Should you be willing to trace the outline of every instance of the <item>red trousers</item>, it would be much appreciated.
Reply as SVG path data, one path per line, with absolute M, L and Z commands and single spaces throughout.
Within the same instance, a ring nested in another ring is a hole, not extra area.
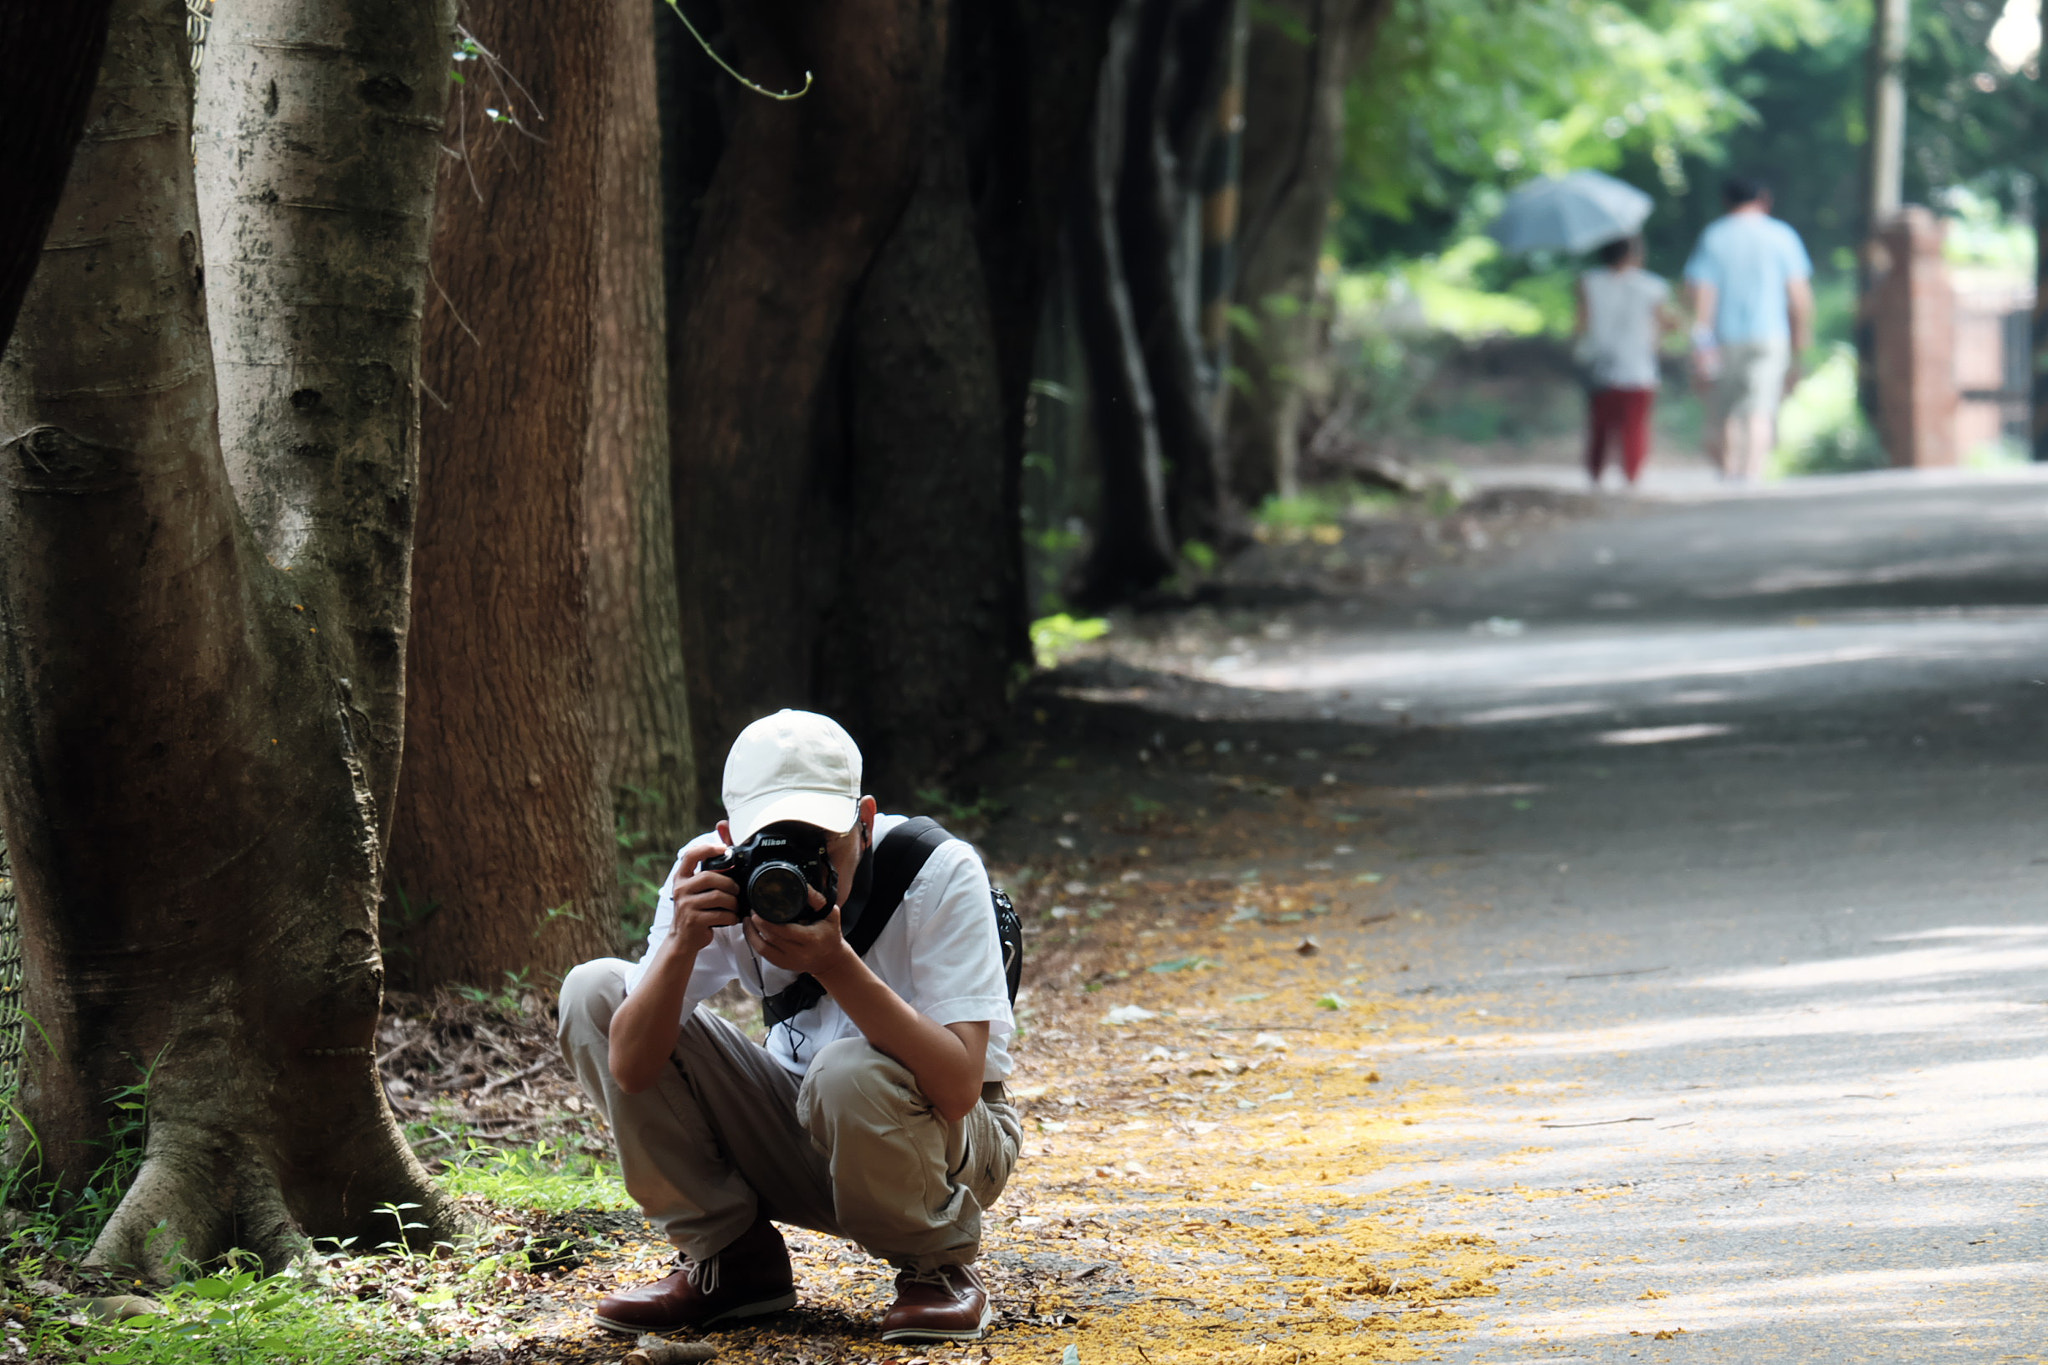
M 1610 438 L 1618 442 L 1623 472 L 1631 485 L 1637 481 L 1649 450 L 1650 421 L 1655 395 L 1652 389 L 1606 388 L 1590 392 L 1586 460 L 1590 476 L 1597 484 L 1605 467 Z

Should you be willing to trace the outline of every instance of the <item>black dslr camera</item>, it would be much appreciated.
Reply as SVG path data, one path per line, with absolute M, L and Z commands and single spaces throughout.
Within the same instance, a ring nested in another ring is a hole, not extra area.
M 743 918 L 751 913 L 776 924 L 810 924 L 828 917 L 837 899 L 837 874 L 826 853 L 827 832 L 799 822 L 782 822 L 765 828 L 721 857 L 700 863 L 697 870 L 723 872 L 738 884 L 736 913 Z M 824 896 L 824 907 L 812 909 L 807 894 L 813 887 Z

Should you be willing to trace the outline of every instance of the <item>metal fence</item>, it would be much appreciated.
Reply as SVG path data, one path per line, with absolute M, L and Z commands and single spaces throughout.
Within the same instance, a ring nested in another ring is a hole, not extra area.
M 191 65 L 195 74 L 199 71 L 203 58 L 214 0 L 185 0 L 187 12 L 187 31 Z
M 12 1094 L 19 1081 L 23 1047 L 24 1015 L 22 1004 L 22 958 L 16 897 L 10 864 L 4 842 L 0 840 L 0 1094 Z

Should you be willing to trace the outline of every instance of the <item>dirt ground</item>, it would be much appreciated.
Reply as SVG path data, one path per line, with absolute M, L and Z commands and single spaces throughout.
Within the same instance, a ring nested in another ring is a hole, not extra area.
M 990 1218 L 982 1266 L 999 1307 L 995 1330 L 973 1347 L 883 1348 L 871 1325 L 891 1296 L 890 1270 L 849 1245 L 791 1230 L 801 1306 L 768 1322 L 716 1334 L 726 1355 L 781 1362 L 1057 1359 L 1073 1346 L 1087 1365 L 1258 1358 L 1427 1360 L 1524 1260 L 1469 1229 L 1433 1226 L 1384 1174 L 1420 1156 L 1421 1124 L 1457 1096 L 1406 1075 L 1388 1050 L 1459 1027 L 1459 1006 L 1406 990 L 1402 919 L 1385 907 L 1395 884 L 1361 796 L 1378 743 L 1323 754 L 1280 727 L 1165 720 L 1121 703 L 1118 681 L 1151 655 L 1214 648 L 1272 618 L 1276 601 L 1302 612 L 1370 610 L 1376 584 L 1405 585 L 1445 564 L 1493 554 L 1552 523 L 1600 509 L 1595 498 L 1534 493 L 1485 496 L 1448 515 L 1382 516 L 1268 540 L 1238 560 L 1200 607 L 1117 623 L 1116 647 L 1043 677 L 1021 708 L 1018 741 L 978 769 L 945 819 L 984 847 L 995 879 L 1016 897 L 1029 936 L 1012 1090 L 1026 1119 L 1027 1145 L 1017 1174 Z M 394 1000 L 383 1041 L 386 1082 L 429 1159 L 458 1157 L 465 1142 L 536 1143 L 610 1159 L 602 1129 L 553 1055 L 548 1000 L 537 994 Z M 631 1211 L 593 1210 L 540 1217 L 476 1203 L 502 1248 L 541 1248 L 548 1270 L 497 1273 L 440 1322 L 476 1343 L 453 1361 L 617 1361 L 629 1344 L 592 1326 L 589 1308 L 609 1288 L 665 1274 L 669 1252 Z

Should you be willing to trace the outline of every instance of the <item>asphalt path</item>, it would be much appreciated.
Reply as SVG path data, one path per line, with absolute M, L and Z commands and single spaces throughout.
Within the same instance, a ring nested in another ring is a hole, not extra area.
M 1445 1005 L 1444 1037 L 1388 1046 L 1390 1072 L 1454 1095 L 1427 1127 L 1424 1159 L 1386 1174 L 1438 1226 L 1470 1226 L 1530 1255 L 1494 1299 L 1467 1303 L 1473 1332 L 1442 1355 L 1456 1361 L 2030 1361 L 2048 1359 L 2048 1237 L 2048 849 L 2039 812 L 2048 764 L 2048 479 L 1885 476 L 1654 504 L 1564 525 L 1480 565 L 1439 573 L 1388 601 L 1325 605 L 1191 670 L 1214 685 L 1167 708 L 1256 719 L 1413 728 L 1372 771 L 1384 850 L 1405 869 L 1388 894 L 1399 930 L 1355 928 L 1340 952 L 1403 959 L 1387 989 Z

